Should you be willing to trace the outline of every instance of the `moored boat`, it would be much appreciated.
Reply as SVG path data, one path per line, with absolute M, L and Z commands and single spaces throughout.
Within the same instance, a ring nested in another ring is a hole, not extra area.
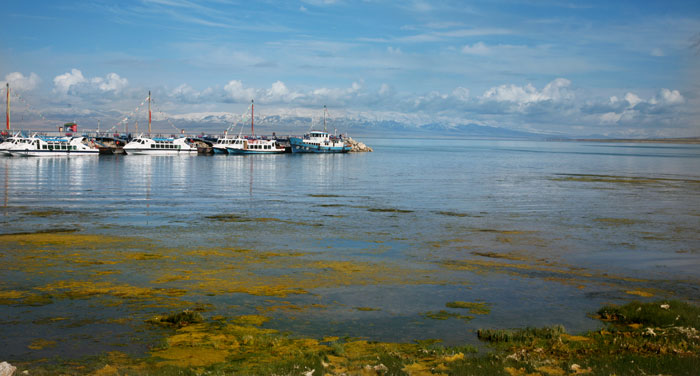
M 10 150 L 12 147 L 19 143 L 23 142 L 27 139 L 26 138 L 22 136 L 18 133 L 13 136 L 7 138 L 1 143 L 0 144 L 0 155 L 10 156 L 11 155 Z
M 231 137 L 224 136 L 223 138 L 219 138 L 216 143 L 213 144 L 212 148 L 215 154 L 230 154 L 229 148 L 235 149 L 239 149 L 243 147 L 243 140 L 240 136 L 235 138 L 229 138 Z
M 263 138 L 256 138 L 254 131 L 254 102 L 251 100 L 251 131 L 252 137 L 243 138 L 240 134 L 237 138 L 233 139 L 233 143 L 227 146 L 227 150 L 229 154 L 234 154 L 238 155 L 245 154 L 278 154 L 286 152 L 283 146 L 278 145 L 276 140 L 271 140 Z
M 10 154 L 14 156 L 60 156 L 83 155 L 99 155 L 99 149 L 94 142 L 82 136 L 70 137 L 52 137 L 32 136 L 34 137 L 23 139 L 12 146 L 9 150 Z
M 289 140 L 291 147 L 291 151 L 294 153 L 344 153 L 349 152 L 351 148 L 342 138 L 342 136 L 333 136 L 326 132 L 326 121 L 327 109 L 324 105 L 324 115 L 323 119 L 324 131 L 311 131 L 302 137 L 290 137 Z
M 311 131 L 303 136 L 302 138 L 296 137 L 290 137 L 291 149 L 293 153 L 345 153 L 350 151 L 351 147 L 346 144 L 341 137 L 333 136 L 326 132 L 318 131 Z
M 277 144 L 276 140 L 258 139 L 244 139 L 240 138 L 237 139 L 238 143 L 226 148 L 229 154 L 279 154 L 285 152 L 285 148 Z
M 186 138 L 182 137 L 178 138 L 151 138 L 140 135 L 133 139 L 122 148 L 128 154 L 161 155 L 171 155 L 197 153 L 197 148 L 189 144 Z

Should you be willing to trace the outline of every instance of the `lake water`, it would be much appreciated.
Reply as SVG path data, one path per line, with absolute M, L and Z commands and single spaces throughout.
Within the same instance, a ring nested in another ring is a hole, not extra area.
M 0 158 L 1 229 L 0 258 L 0 360 L 86 356 L 116 350 L 142 355 L 158 337 L 158 330 L 143 322 L 151 316 L 189 308 L 200 310 L 205 317 L 259 314 L 272 319 L 264 325 L 298 336 L 335 336 L 387 341 L 408 341 L 435 338 L 452 345 L 476 342 L 477 328 L 503 328 L 563 324 L 570 333 L 600 328 L 600 322 L 587 317 L 603 304 L 669 298 L 700 302 L 700 145 L 634 144 L 469 140 L 363 139 L 375 152 L 340 155 L 217 156 L 112 156 L 56 158 Z M 448 302 L 476 302 L 482 311 L 447 307 Z

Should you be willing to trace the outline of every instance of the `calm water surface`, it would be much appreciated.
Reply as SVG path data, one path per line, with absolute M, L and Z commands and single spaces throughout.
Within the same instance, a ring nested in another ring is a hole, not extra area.
M 33 245 L 0 244 L 0 290 L 8 299 L 0 299 L 0 320 L 4 333 L 0 342 L 0 358 L 36 359 L 41 357 L 90 355 L 115 349 L 139 354 L 148 348 L 150 331 L 142 319 L 173 309 L 139 300 L 121 304 L 102 304 L 99 295 L 69 299 L 53 295 L 34 305 L 15 299 L 20 294 L 49 291 L 44 287 L 58 281 L 106 281 L 143 287 L 179 288 L 182 305 L 203 307 L 205 317 L 262 313 L 272 318 L 265 326 L 307 336 L 337 335 L 391 341 L 438 338 L 449 344 L 476 343 L 475 329 L 486 327 L 517 327 L 563 324 L 570 333 L 597 328 L 600 323 L 587 317 L 602 304 L 667 297 L 700 302 L 700 146 L 463 140 L 366 139 L 374 153 L 338 155 L 223 156 L 120 156 L 0 159 L 1 234 L 9 234 L 64 229 L 80 234 L 146 239 L 148 246 L 91 244 L 40 245 L 31 252 L 49 252 L 29 261 L 22 250 Z M 230 248 L 292 254 L 294 261 L 279 261 L 234 278 L 253 278 L 264 286 L 267 278 L 284 278 L 290 285 L 324 269 L 304 270 L 302 265 L 380 265 L 365 276 L 352 269 L 337 271 L 331 282 L 321 277 L 302 294 L 214 293 L 184 277 L 192 269 L 201 275 L 230 261 L 213 253 L 208 258 L 191 252 Z M 156 254 L 137 263 L 104 269 L 108 263 L 64 267 L 51 260 L 51 251 L 69 255 L 75 252 Z M 430 314 L 441 311 L 469 316 L 469 311 L 444 307 L 450 301 L 484 302 L 491 313 L 436 321 Z M 158 271 L 172 267 L 177 277 L 166 283 Z M 30 346 L 37 338 L 56 342 L 50 346 Z M 31 261 L 34 269 L 12 268 L 13 264 L 27 265 Z M 107 277 L 95 277 L 98 270 L 113 273 Z M 273 309 L 283 304 L 294 309 Z

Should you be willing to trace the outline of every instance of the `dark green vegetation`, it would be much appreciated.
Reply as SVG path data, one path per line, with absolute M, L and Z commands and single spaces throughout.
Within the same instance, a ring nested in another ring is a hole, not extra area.
M 261 328 L 268 319 L 263 316 L 241 316 L 228 319 L 220 317 L 196 323 L 201 317 L 197 312 L 186 311 L 159 318 L 157 322 L 170 324 L 172 328 L 161 346 L 154 348 L 147 358 L 134 358 L 115 352 L 99 357 L 61 363 L 18 364 L 20 370 L 28 369 L 31 375 L 63 374 L 68 375 L 90 374 L 95 375 L 310 375 L 541 375 L 641 375 L 645 374 L 694 375 L 700 367 L 700 338 L 697 328 L 700 318 L 700 307 L 679 301 L 660 301 L 648 303 L 633 302 L 622 306 L 605 306 L 598 311 L 598 318 L 606 322 L 606 328 L 581 335 L 569 335 L 562 326 L 505 330 L 481 329 L 477 336 L 489 345 L 487 351 L 479 351 L 473 346 L 443 347 L 438 340 L 424 340 L 413 343 L 385 343 L 328 337 L 323 339 L 293 338 L 274 330 Z M 451 306 L 461 308 L 472 306 L 463 302 L 451 302 Z
M 157 316 L 147 321 L 158 325 L 169 326 L 173 326 L 179 328 L 192 324 L 201 323 L 204 319 L 200 313 L 193 311 L 188 310 L 184 310 L 184 311 L 168 315 L 163 317 Z

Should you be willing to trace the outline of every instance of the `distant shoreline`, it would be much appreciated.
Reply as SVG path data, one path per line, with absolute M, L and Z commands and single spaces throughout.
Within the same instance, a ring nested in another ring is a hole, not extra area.
M 691 138 L 664 138 L 642 139 L 549 139 L 549 141 L 564 141 L 587 142 L 614 143 L 659 143 L 682 144 L 700 144 L 700 138 L 695 137 Z

